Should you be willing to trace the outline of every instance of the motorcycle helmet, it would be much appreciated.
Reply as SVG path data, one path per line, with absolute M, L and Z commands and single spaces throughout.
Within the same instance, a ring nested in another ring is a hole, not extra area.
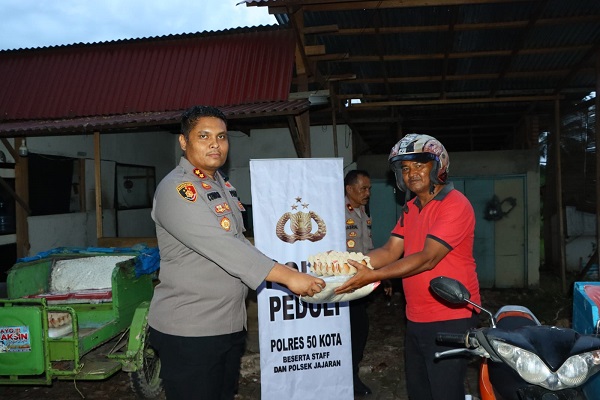
M 447 183 L 449 168 L 449 156 L 443 144 L 433 137 L 428 135 L 412 133 L 405 136 L 393 146 L 388 159 L 392 170 L 395 173 L 397 186 L 404 192 L 409 192 L 402 178 L 401 165 L 401 161 L 415 161 L 424 162 L 434 161 L 434 166 L 431 171 L 430 177 L 433 193 L 433 185 L 442 185 Z
M 405 185 L 402 175 L 402 161 L 416 161 L 424 163 L 433 161 L 434 165 L 430 173 L 430 193 L 434 193 L 435 185 L 442 185 L 447 183 L 449 167 L 449 156 L 443 145 L 438 140 L 431 136 L 422 134 L 411 133 L 405 136 L 398 142 L 393 147 L 388 158 L 391 168 L 395 175 L 397 185 L 399 189 L 405 192 L 405 202 L 402 208 L 403 212 L 400 219 L 401 226 L 404 226 L 404 214 L 409 212 L 408 203 L 411 197 L 411 193 Z

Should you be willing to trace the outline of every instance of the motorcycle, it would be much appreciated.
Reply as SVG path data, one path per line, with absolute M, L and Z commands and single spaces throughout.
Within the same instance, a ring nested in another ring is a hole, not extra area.
M 472 329 L 465 333 L 438 333 L 437 342 L 462 346 L 435 354 L 436 359 L 452 356 L 467 354 L 483 358 L 479 370 L 479 385 L 481 400 L 553 400 L 600 399 L 600 393 L 587 397 L 582 388 L 589 378 L 600 371 L 600 338 L 597 334 L 583 335 L 571 329 L 542 325 L 532 312 L 527 307 L 511 305 L 501 307 L 495 315 L 470 300 L 470 292 L 458 281 L 445 277 L 438 277 L 430 280 L 430 288 L 437 295 L 449 303 L 465 305 L 469 304 L 490 316 L 491 326 Z

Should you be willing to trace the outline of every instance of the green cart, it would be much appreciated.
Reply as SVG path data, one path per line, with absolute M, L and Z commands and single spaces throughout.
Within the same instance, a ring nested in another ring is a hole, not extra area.
M 162 390 L 159 374 L 160 362 L 147 340 L 147 314 L 153 291 L 152 273 L 136 276 L 135 265 L 140 253 L 56 254 L 38 260 L 17 263 L 9 270 L 7 280 L 7 299 L 0 299 L 0 385 L 51 385 L 53 380 L 103 380 L 122 370 L 129 373 L 133 390 L 140 398 L 157 398 Z M 100 269 L 86 263 L 105 263 Z M 109 280 L 99 288 L 93 286 L 102 280 Z M 90 288 L 85 286 L 85 280 L 95 281 Z

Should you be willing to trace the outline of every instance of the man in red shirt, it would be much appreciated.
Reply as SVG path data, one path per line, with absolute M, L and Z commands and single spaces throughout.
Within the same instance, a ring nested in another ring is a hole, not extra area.
M 473 209 L 467 198 L 448 181 L 449 156 L 444 147 L 437 139 L 427 135 L 408 134 L 393 147 L 389 157 L 390 166 L 395 173 L 398 187 L 406 193 L 406 202 L 401 216 L 386 244 L 368 253 L 374 271 L 363 267 L 357 263 L 351 262 L 358 269 L 358 273 L 335 292 L 342 293 L 350 292 L 371 282 L 393 278 L 402 278 L 406 302 L 407 328 L 405 340 L 405 366 L 407 387 L 409 398 L 415 400 L 461 400 L 465 398 L 464 385 L 468 359 L 458 357 L 436 360 L 434 354 L 449 348 L 438 344 L 435 339 L 438 332 L 453 332 L 462 333 L 477 325 L 476 310 L 469 307 L 454 307 L 434 296 L 429 289 L 429 281 L 438 275 L 458 279 L 471 293 L 471 300 L 480 304 L 479 286 L 473 252 L 475 218 Z M 410 201 L 411 191 L 416 196 Z

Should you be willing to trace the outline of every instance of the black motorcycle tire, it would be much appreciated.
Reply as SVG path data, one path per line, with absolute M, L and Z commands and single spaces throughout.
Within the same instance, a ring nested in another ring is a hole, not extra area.
M 129 374 L 131 388 L 136 395 L 143 399 L 157 399 L 163 393 L 162 380 L 160 376 L 161 363 L 156 351 L 150 346 L 147 340 L 148 336 L 146 332 L 143 348 L 143 356 L 142 366 L 140 369 Z

